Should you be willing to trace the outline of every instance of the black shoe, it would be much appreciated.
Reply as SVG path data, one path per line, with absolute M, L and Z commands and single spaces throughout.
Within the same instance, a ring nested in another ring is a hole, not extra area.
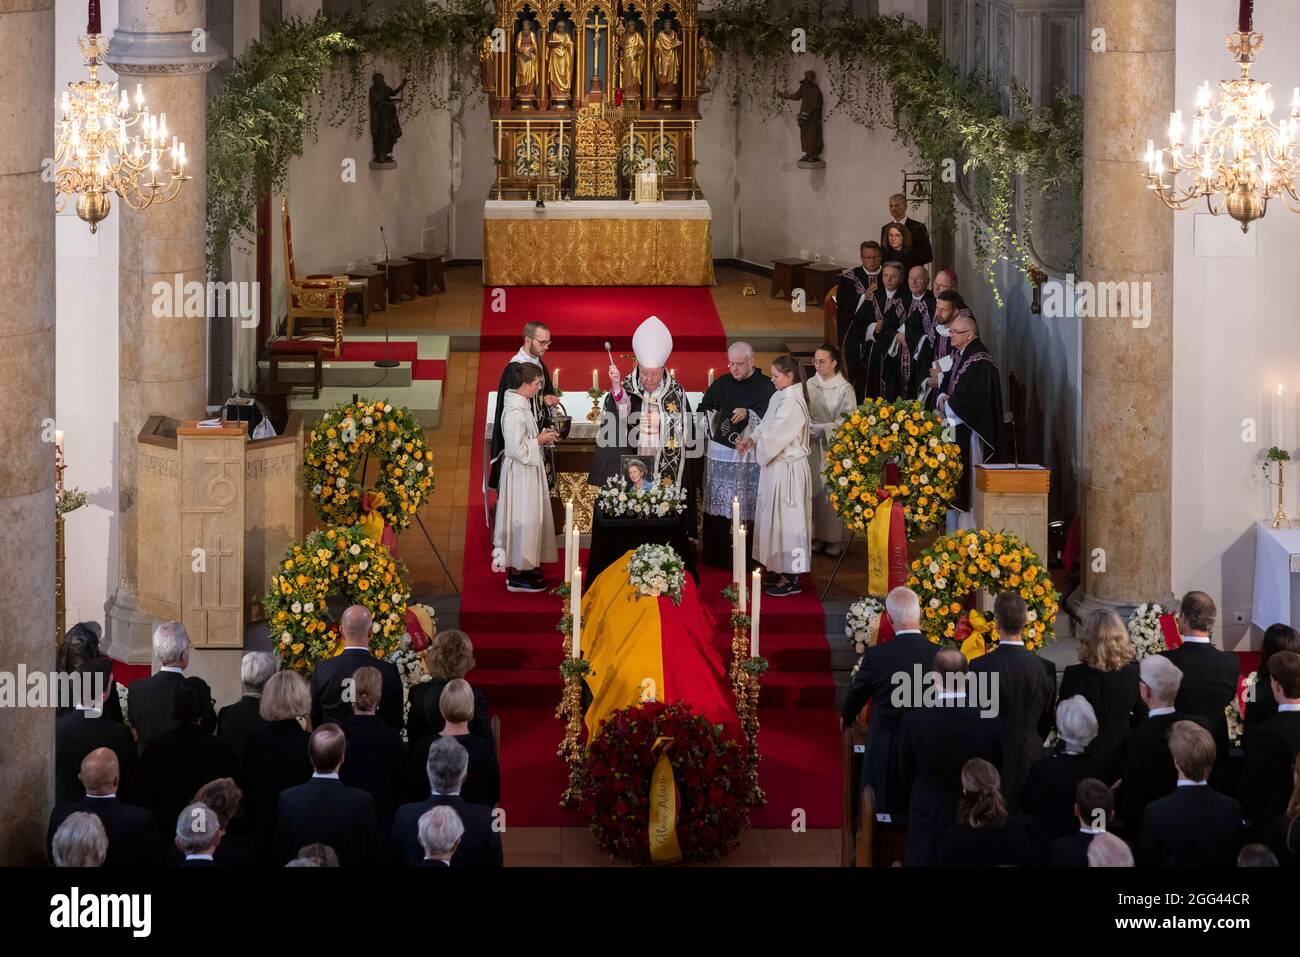
M 540 582 L 544 582 L 544 576 L 540 569 L 535 569 L 524 572 L 517 573 L 516 577 L 527 580 Z
M 528 578 L 517 575 L 512 575 L 507 577 L 507 591 L 512 592 L 537 593 L 546 591 L 546 586 L 542 580 Z
M 761 577 L 762 583 L 766 586 L 775 586 L 784 578 L 780 573 L 764 572 Z
M 767 595 L 774 597 L 782 597 L 799 594 L 801 592 L 801 588 L 798 577 L 791 577 L 781 576 L 775 584 L 770 586 L 765 589 Z

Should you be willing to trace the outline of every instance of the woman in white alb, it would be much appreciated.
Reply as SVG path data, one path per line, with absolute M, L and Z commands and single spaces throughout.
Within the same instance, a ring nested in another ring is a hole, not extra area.
M 739 453 L 755 448 L 760 472 L 754 521 L 754 558 L 779 577 L 766 590 L 767 594 L 778 597 L 800 593 L 799 575 L 810 568 L 811 542 L 811 506 L 812 484 L 808 461 L 810 416 L 801 370 L 792 355 L 782 355 L 773 360 L 771 374 L 776 391 L 761 422 L 736 446 Z
M 555 535 L 542 448 L 556 441 L 557 434 L 549 429 L 539 433 L 532 401 L 544 385 L 541 367 L 525 363 L 512 363 L 507 370 L 501 426 L 504 439 L 493 536 L 494 562 L 498 571 L 503 563 L 507 572 L 507 590 L 514 592 L 541 592 L 547 589 L 539 566 L 558 560 Z
M 857 405 L 853 387 L 840 373 L 840 352 L 834 345 L 824 344 L 814 352 L 816 375 L 806 382 L 811 423 L 810 429 L 812 449 L 809 459 L 813 494 L 812 509 L 812 544 L 814 552 L 820 549 L 833 556 L 839 555 L 843 548 L 844 526 L 829 500 L 822 476 L 826 450 L 831 435 L 842 422 L 842 416 L 853 411 Z

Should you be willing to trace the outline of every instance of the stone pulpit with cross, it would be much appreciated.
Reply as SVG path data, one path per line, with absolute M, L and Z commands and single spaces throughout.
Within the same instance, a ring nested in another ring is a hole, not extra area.
M 216 428 L 200 427 L 196 421 L 150 417 L 138 438 L 138 595 L 141 610 L 157 618 L 181 620 L 196 649 L 243 649 L 245 624 L 258 618 L 262 596 L 288 545 L 302 536 L 301 466 L 303 446 L 301 414 L 291 413 L 283 436 L 249 441 L 244 422 L 223 422 Z

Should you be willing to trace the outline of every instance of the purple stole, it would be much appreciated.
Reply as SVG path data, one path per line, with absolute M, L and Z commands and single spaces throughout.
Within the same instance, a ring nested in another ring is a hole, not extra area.
M 947 393 L 950 399 L 955 393 L 960 379 L 965 370 L 975 363 L 982 362 L 986 362 L 993 363 L 993 358 L 990 352 L 985 351 L 973 354 L 968 357 L 964 358 L 960 365 L 955 369 Z

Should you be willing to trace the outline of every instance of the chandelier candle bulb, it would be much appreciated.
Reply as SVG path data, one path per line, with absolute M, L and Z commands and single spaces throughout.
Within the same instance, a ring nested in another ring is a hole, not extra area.
M 759 569 L 755 569 L 752 574 L 752 607 L 750 613 L 751 620 L 750 633 L 750 657 L 758 657 L 759 651 L 759 630 L 761 597 L 762 591 L 761 584 L 761 573 Z

